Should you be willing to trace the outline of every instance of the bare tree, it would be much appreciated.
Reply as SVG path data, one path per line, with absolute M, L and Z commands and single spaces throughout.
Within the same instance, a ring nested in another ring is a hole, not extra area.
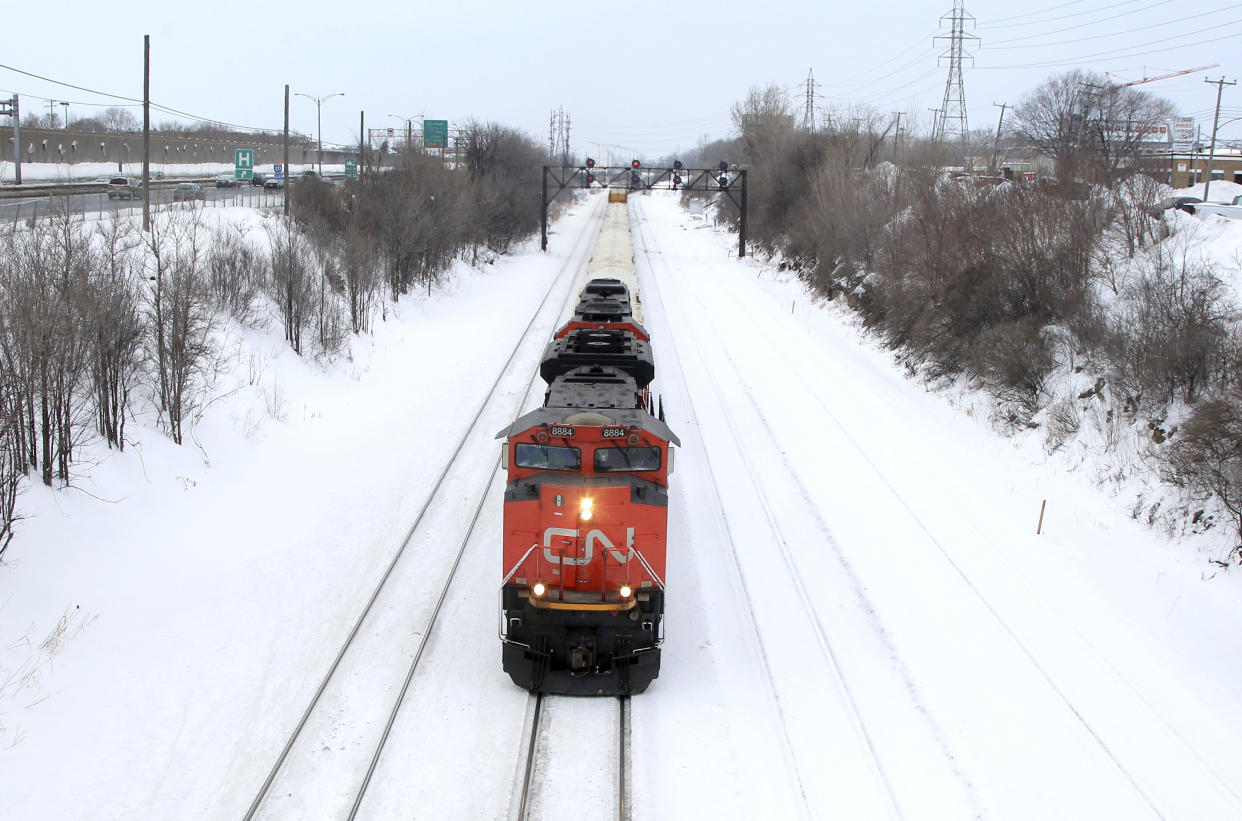
M 194 212 L 177 212 L 153 224 L 146 241 L 148 257 L 146 304 L 148 309 L 149 346 L 157 377 L 157 399 L 174 443 L 182 444 L 184 420 L 198 407 L 201 391 L 214 351 L 210 340 L 215 318 L 209 307 L 210 298 L 203 243 L 204 232 Z
M 136 223 L 114 211 L 111 218 L 99 224 L 96 232 L 101 257 L 91 277 L 92 293 L 87 315 L 89 337 L 92 350 L 91 371 L 99 431 L 110 447 L 124 450 L 124 425 L 130 394 L 138 378 L 143 337 L 146 331 L 138 297 L 142 267 L 134 255 L 142 243 Z
M 303 335 L 318 287 L 313 276 L 313 252 L 308 242 L 297 230 L 295 225 L 282 219 L 273 221 L 264 228 L 269 234 L 271 253 L 269 269 L 268 293 L 278 307 L 286 338 L 295 352 L 301 355 L 303 350 Z
M 139 120 L 132 110 L 124 107 L 114 106 L 105 109 L 96 116 L 106 131 L 130 132 L 138 129 Z
M 1068 182 L 1078 179 L 1109 184 L 1138 168 L 1143 139 L 1154 126 L 1166 122 L 1176 110 L 1171 103 L 1141 90 L 1113 85 L 1097 73 L 1077 69 L 1052 77 L 1025 95 L 1014 110 L 1013 129 L 1038 152 L 1053 159 L 1059 181 Z

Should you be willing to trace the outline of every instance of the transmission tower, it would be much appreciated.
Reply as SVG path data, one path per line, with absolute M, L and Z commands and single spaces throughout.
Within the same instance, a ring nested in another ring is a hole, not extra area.
M 948 49 L 938 58 L 942 66 L 947 59 L 949 68 L 943 99 L 933 131 L 933 139 L 944 141 L 955 135 L 964 144 L 968 137 L 968 126 L 962 70 L 963 59 L 973 60 L 973 55 L 966 52 L 966 41 L 978 42 L 978 36 L 965 33 L 966 24 L 974 26 L 975 18 L 964 10 L 963 0 L 955 0 L 952 11 L 940 19 L 942 24 L 948 19 L 951 32 L 947 35 L 936 35 L 934 42 L 948 41 Z
M 570 116 L 561 108 L 551 110 L 549 130 L 549 155 L 554 158 L 559 155 L 563 165 L 570 165 Z
M 803 128 L 811 133 L 815 133 L 817 128 L 816 99 L 823 99 L 823 96 L 816 91 L 822 85 L 813 79 L 813 70 L 809 69 L 807 79 L 804 84 L 805 94 Z

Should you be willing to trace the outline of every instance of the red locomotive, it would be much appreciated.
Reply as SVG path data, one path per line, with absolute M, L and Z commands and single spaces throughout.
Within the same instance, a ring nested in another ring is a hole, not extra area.
M 648 334 L 633 315 L 629 288 L 617 278 L 592 279 L 582 293 L 574 318 L 559 330 L 545 351 L 540 373 L 548 385 L 543 406 L 517 419 L 497 435 L 506 439 L 507 482 L 504 501 L 501 631 L 503 667 L 516 684 L 533 692 L 582 695 L 623 695 L 643 692 L 659 672 L 665 589 L 668 476 L 672 472 L 673 446 L 681 444 L 654 407 L 649 388 L 655 372 Z

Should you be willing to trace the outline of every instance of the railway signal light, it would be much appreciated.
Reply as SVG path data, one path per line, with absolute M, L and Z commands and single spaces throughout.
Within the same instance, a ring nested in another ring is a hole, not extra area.
M 631 174 L 631 183 L 635 185 L 640 184 L 640 178 L 638 174 Z
M 674 175 L 673 181 L 674 189 L 682 184 L 682 178 L 678 175 Z
M 589 186 L 595 182 L 595 178 L 593 174 L 588 174 L 586 177 L 586 185 Z
M 631 163 L 631 167 L 635 169 L 640 168 L 641 164 L 638 159 L 634 159 Z
M 720 189 L 727 189 L 728 185 L 728 179 L 726 175 L 722 174 L 718 179 L 718 182 Z
M 673 165 L 674 170 L 680 170 L 684 167 L 680 160 L 674 160 Z
M 595 168 L 595 159 L 588 157 L 586 160 L 586 168 Z
M 728 170 L 728 161 L 721 161 L 719 164 L 720 171 L 724 172 Z

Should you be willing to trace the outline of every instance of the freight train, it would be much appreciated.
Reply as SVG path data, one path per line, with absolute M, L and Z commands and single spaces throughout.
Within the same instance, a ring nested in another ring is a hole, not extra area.
M 515 420 L 500 432 L 507 475 L 503 516 L 503 577 L 500 594 L 502 665 L 514 682 L 531 692 L 576 695 L 626 695 L 643 692 L 659 673 L 665 599 L 667 511 L 674 450 L 681 443 L 665 423 L 662 401 L 653 399 L 654 360 L 637 293 L 626 203 L 610 201 L 574 314 L 555 334 L 545 350 L 539 371 L 547 386 L 543 406 Z

